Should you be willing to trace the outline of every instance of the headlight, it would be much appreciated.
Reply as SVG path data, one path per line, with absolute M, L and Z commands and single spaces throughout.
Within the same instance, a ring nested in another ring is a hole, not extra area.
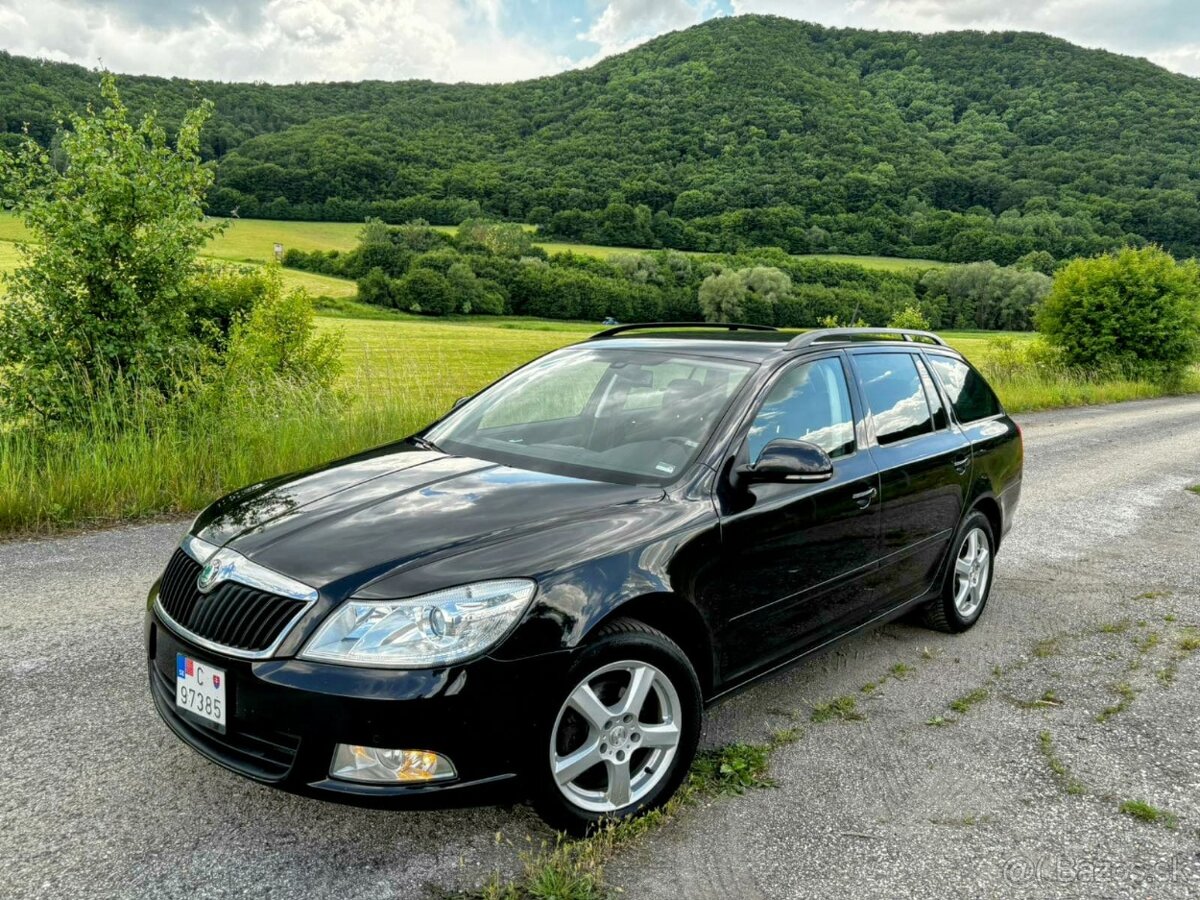
M 332 613 L 300 653 L 300 658 L 353 665 L 410 668 L 442 666 L 481 653 L 498 643 L 526 610 L 536 590 L 536 583 L 527 579 L 511 579 L 475 583 L 402 600 L 368 601 L 350 599 Z

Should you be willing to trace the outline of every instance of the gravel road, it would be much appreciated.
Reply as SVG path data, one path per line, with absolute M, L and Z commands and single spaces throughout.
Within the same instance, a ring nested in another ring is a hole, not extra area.
M 775 752 L 771 769 L 779 785 L 696 808 L 611 864 L 607 877 L 629 897 L 700 898 L 1095 896 L 1179 897 L 1200 894 L 1200 654 L 1179 650 L 1184 626 L 1200 624 L 1200 497 L 1185 490 L 1200 480 L 1200 397 L 1020 416 L 1027 448 L 1024 492 L 1016 526 L 1001 551 L 990 607 L 975 630 L 954 638 L 899 623 L 875 630 L 730 698 L 711 711 L 704 742 L 760 741 L 775 728 L 800 727 L 801 738 Z M 285 795 L 233 776 L 183 747 L 156 717 L 147 693 L 141 643 L 143 598 L 186 524 L 178 521 L 0 546 L 0 897 L 422 897 L 519 868 L 519 850 L 552 836 L 524 806 L 409 813 L 358 810 Z M 813 703 L 853 694 L 862 719 L 810 723 Z M 1145 822 L 1119 810 L 1135 799 L 1177 816 L 1175 823 Z

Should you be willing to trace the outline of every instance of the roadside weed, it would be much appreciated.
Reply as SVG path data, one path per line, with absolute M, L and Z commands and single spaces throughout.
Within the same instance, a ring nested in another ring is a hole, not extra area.
M 1052 737 L 1050 731 L 1042 730 L 1038 735 L 1039 749 L 1048 766 L 1058 782 L 1068 795 L 1079 795 L 1086 792 L 1086 786 L 1072 774 L 1068 766 L 1057 754 L 1055 750 Z
M 1141 821 L 1153 824 L 1162 824 L 1169 828 L 1175 828 L 1179 818 L 1173 813 L 1159 808 L 1140 800 L 1125 800 L 1119 806 L 1119 811 Z
M 1127 709 L 1136 697 L 1136 690 L 1127 682 L 1123 682 L 1116 685 L 1111 689 L 1119 698 L 1118 702 L 1103 709 L 1096 717 L 1097 723 L 1103 723 Z
M 957 713 L 964 714 L 968 712 L 975 706 L 986 700 L 990 694 L 987 688 L 980 687 L 954 700 L 950 704 L 950 709 Z
M 815 723 L 827 722 L 834 719 L 849 720 L 861 720 L 865 718 L 863 714 L 857 710 L 857 701 L 853 696 L 845 695 L 832 700 L 814 705 L 809 719 Z

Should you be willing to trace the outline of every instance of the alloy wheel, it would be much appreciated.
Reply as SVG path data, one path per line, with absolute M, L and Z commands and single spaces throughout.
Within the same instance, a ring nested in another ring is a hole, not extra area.
M 955 580 L 954 601 L 958 614 L 965 620 L 970 619 L 978 610 L 986 596 L 991 567 L 991 552 L 987 536 L 981 528 L 976 527 L 969 531 L 962 543 L 955 564 Z
M 581 809 L 597 813 L 611 813 L 644 799 L 667 776 L 681 739 L 681 705 L 677 691 L 666 674 L 652 664 L 627 659 L 598 668 L 575 686 L 561 706 L 550 737 L 550 771 L 557 787 L 570 803 Z

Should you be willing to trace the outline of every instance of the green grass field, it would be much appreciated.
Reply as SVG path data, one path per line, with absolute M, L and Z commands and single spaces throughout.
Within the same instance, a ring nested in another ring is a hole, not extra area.
M 202 256 L 226 263 L 260 265 L 274 258 L 273 246 L 276 241 L 301 249 L 349 249 L 355 246 L 360 225 L 350 223 L 276 222 L 261 220 L 234 220 L 229 227 L 206 246 Z M 358 291 L 353 281 L 290 269 L 283 269 L 285 289 L 302 288 L 313 295 L 337 298 L 353 298 Z M 18 264 L 19 254 L 16 242 L 27 240 L 28 235 L 22 222 L 10 213 L 0 213 L 0 273 L 11 271 Z M 0 281 L 0 295 L 5 291 Z

